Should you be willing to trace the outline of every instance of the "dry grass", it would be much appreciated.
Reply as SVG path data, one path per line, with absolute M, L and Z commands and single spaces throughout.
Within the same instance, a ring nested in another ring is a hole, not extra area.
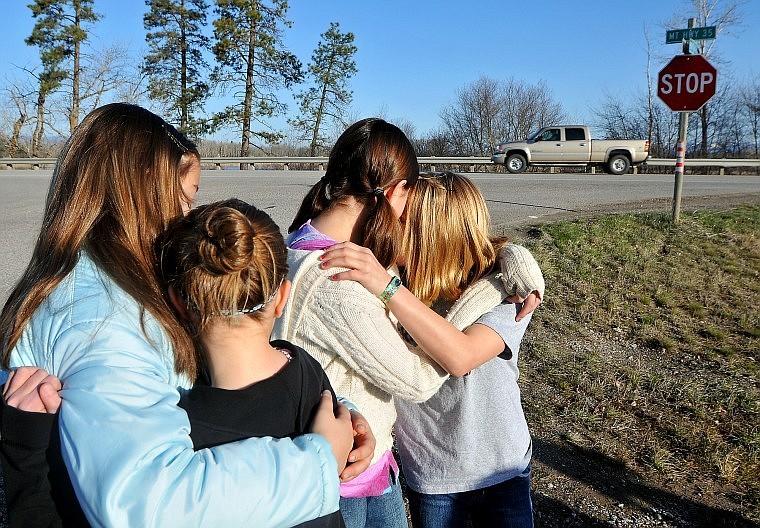
M 543 267 L 547 282 L 547 300 L 539 310 L 526 337 L 521 382 L 529 423 L 543 431 L 552 431 L 568 441 L 611 458 L 640 473 L 680 487 L 684 492 L 716 485 L 732 510 L 760 522 L 760 391 L 758 380 L 760 317 L 760 207 L 745 207 L 729 211 L 686 214 L 679 225 L 671 226 L 669 214 L 617 215 L 541 226 L 526 243 Z

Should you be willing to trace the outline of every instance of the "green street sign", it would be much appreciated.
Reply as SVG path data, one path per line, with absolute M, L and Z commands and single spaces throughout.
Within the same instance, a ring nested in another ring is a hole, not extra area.
M 666 31 L 666 44 L 681 43 L 686 40 L 708 40 L 716 38 L 716 26 L 709 26 L 705 27 L 671 30 Z

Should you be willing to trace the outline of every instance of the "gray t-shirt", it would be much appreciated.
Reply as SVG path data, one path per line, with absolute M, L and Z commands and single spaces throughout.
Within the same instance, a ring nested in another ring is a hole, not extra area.
M 455 493 L 480 489 L 500 483 L 521 474 L 531 461 L 531 439 L 522 408 L 517 380 L 519 373 L 517 363 L 520 343 L 531 317 L 515 322 L 517 304 L 503 303 L 479 318 L 475 324 L 483 324 L 497 332 L 505 342 L 505 352 L 462 377 L 448 379 L 438 392 L 426 402 L 417 404 L 396 398 L 396 406 L 398 417 L 395 426 L 396 437 L 404 474 L 409 487 L 416 492 L 428 494 Z

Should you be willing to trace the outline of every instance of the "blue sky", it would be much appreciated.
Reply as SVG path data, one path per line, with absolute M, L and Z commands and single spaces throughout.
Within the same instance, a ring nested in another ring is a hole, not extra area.
M 321 35 L 333 20 L 355 34 L 357 74 L 350 83 L 355 96 L 351 114 L 357 117 L 380 114 L 391 120 L 409 119 L 420 135 L 438 126 L 440 109 L 454 100 L 457 90 L 483 76 L 545 83 L 566 109 L 570 121 L 587 122 L 591 119 L 590 108 L 603 100 L 605 92 L 626 97 L 645 91 L 647 58 L 644 32 L 647 27 L 653 46 L 652 76 L 656 74 L 672 56 L 680 52 L 680 45 L 665 45 L 665 23 L 680 13 L 686 28 L 686 18 L 694 14 L 685 0 L 603 0 L 520 2 L 505 0 L 477 0 L 467 3 L 451 0 L 429 1 L 401 0 L 290 0 L 289 18 L 294 25 L 286 31 L 286 45 L 306 64 Z M 760 0 L 750 0 L 743 5 L 744 23 L 730 35 L 719 35 L 714 49 L 722 61 L 718 65 L 718 83 L 760 75 Z M 142 0 L 95 0 L 95 10 L 105 16 L 92 30 L 97 42 L 105 45 L 117 40 L 128 45 L 135 56 L 144 49 L 143 14 L 147 8 Z M 0 37 L 0 68 L 4 77 L 18 76 L 17 66 L 34 67 L 37 62 L 36 50 L 23 44 L 34 23 L 27 5 L 31 0 L 3 0 L 4 25 Z

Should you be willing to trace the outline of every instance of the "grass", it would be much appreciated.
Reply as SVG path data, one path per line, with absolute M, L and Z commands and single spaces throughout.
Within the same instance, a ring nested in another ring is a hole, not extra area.
M 758 380 L 760 317 L 760 206 L 717 212 L 702 212 L 682 215 L 680 224 L 672 226 L 668 214 L 614 215 L 541 226 L 525 241 L 543 268 L 547 284 L 546 300 L 537 312 L 525 340 L 521 380 L 526 413 L 534 429 L 551 432 L 617 460 L 636 471 L 683 487 L 718 486 L 725 499 L 754 521 L 760 521 L 760 387 Z

